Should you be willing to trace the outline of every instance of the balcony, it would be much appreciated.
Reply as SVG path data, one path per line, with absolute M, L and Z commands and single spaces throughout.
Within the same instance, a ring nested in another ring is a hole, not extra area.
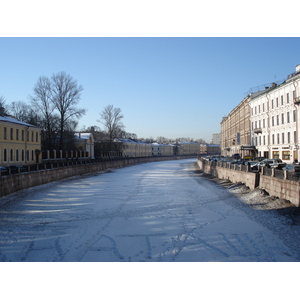
M 255 133 L 257 134 L 262 133 L 262 129 L 260 128 L 255 128 L 254 130 L 254 134 Z

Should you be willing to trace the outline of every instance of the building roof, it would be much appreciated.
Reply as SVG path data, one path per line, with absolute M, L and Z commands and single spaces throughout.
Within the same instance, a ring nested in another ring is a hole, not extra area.
M 137 142 L 133 140 L 129 139 L 121 138 L 115 138 L 114 141 L 116 142 L 131 143 L 135 143 L 136 145 Z
M 10 116 L 0 116 L 0 122 L 14 123 L 15 124 L 28 127 L 29 125 L 29 127 L 40 128 L 36 126 L 28 123 L 22 122 Z
M 92 133 L 88 132 L 86 133 L 76 132 L 78 133 L 74 133 L 74 138 L 77 140 L 88 140 L 91 136 L 93 139 L 93 137 Z

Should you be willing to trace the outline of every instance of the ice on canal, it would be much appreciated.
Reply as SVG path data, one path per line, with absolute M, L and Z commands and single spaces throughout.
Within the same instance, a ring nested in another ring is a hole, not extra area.
M 241 203 L 241 200 L 227 190 L 201 177 L 195 170 L 195 159 L 147 163 L 114 170 L 106 173 L 74 178 L 30 189 L 5 197 L 6 204 L 0 206 L 0 261 L 29 261 L 50 262 L 55 261 L 84 262 L 252 262 L 299 261 L 298 240 L 288 241 L 275 228 L 293 226 L 289 224 L 282 224 L 282 219 L 270 218 L 266 225 L 264 218 L 270 215 Z M 292 230 L 299 235 L 298 229 L 294 226 Z M 292 248 L 294 242 L 297 247 Z

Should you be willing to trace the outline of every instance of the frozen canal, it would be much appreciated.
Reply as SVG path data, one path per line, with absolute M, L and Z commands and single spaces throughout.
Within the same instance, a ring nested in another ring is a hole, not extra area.
M 291 223 L 282 225 L 281 219 L 272 218 L 272 226 L 266 226 L 258 216 L 263 216 L 252 208 L 241 205 L 241 201 L 225 189 L 201 177 L 195 170 L 195 159 L 148 163 L 114 170 L 107 173 L 75 178 L 30 189 L 4 198 L 12 200 L 0 207 L 0 261 L 31 261 L 50 262 L 54 261 L 85 262 L 206 262 L 240 261 L 245 262 L 299 261 L 299 253 L 287 243 L 275 228 L 279 226 L 292 227 Z

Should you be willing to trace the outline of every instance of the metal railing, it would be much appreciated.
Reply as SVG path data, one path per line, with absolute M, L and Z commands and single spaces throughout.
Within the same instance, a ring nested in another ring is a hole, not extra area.
M 290 172 L 286 170 L 277 169 L 277 168 L 262 167 L 261 166 L 259 170 L 251 170 L 250 166 L 245 165 L 241 165 L 233 164 L 229 162 L 219 161 L 209 161 L 201 158 L 201 157 L 197 157 L 202 161 L 203 164 L 208 164 L 213 165 L 224 168 L 246 172 L 258 172 L 266 176 L 272 176 L 276 178 L 283 179 L 298 181 L 300 180 L 300 172 Z

